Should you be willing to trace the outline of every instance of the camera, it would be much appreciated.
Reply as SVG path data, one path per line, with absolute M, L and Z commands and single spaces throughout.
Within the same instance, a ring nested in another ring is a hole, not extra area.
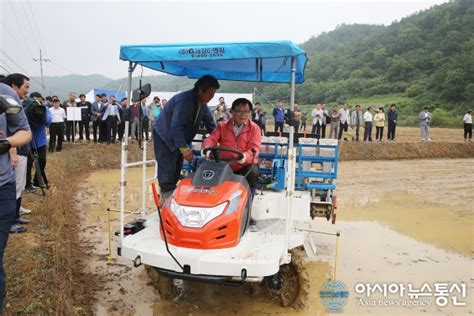
M 26 100 L 25 100 L 23 105 L 25 113 L 29 122 L 32 123 L 45 124 L 46 122 L 47 117 L 46 112 L 47 110 L 45 106 L 41 103 L 41 99 L 34 98 L 30 98 Z

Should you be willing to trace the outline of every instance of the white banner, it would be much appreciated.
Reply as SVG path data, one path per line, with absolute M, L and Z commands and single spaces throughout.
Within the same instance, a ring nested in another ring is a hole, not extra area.
M 67 107 L 66 110 L 67 117 L 67 121 L 80 121 L 82 120 L 81 109 L 84 107 Z M 85 108 L 87 108 L 86 106 Z

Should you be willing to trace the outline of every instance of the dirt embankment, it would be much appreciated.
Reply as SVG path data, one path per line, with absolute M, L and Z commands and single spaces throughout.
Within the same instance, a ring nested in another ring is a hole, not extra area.
M 30 313 L 91 314 L 95 298 L 94 294 L 100 281 L 96 275 L 84 273 L 84 259 L 91 250 L 91 246 L 79 238 L 79 221 L 74 199 L 78 185 L 92 170 L 120 167 L 120 146 L 91 144 L 79 144 L 73 145 L 65 144 L 63 152 L 48 155 L 47 174 L 51 186 L 45 198 L 35 194 L 25 194 L 23 205 L 34 212 L 24 217 L 33 220 L 27 227 L 29 232 L 23 234 L 11 235 L 4 258 L 4 265 L 7 275 L 7 292 L 5 314 Z M 141 156 L 137 147 L 132 145 L 130 158 L 136 160 Z
M 409 159 L 422 159 L 445 158 L 470 158 L 474 157 L 474 143 L 460 143 L 438 142 L 423 143 L 419 142 L 406 142 L 402 143 L 396 142 L 387 142 L 359 143 L 349 141 L 340 143 L 340 160 L 344 161 L 355 160 L 386 160 Z

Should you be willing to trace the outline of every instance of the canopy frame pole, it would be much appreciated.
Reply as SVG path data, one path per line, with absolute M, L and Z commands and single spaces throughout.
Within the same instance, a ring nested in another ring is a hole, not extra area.
M 289 242 L 292 225 L 293 200 L 295 181 L 295 163 L 296 155 L 294 145 L 294 127 L 290 125 L 289 140 L 288 154 L 287 167 L 287 181 L 286 185 L 287 187 L 286 192 L 287 206 L 287 210 L 285 222 L 286 226 L 285 235 L 285 245 L 283 257 L 283 263 L 289 263 L 291 260 L 291 256 L 289 252 Z M 290 111 L 294 111 L 295 94 L 296 72 L 296 57 L 293 56 L 291 59 L 291 70 L 290 93 Z
M 128 154 L 128 146 L 129 126 L 129 122 L 127 119 L 125 122 L 125 129 L 123 139 L 121 145 L 121 165 L 120 188 L 120 248 L 123 243 L 124 233 L 125 192 L 127 172 Z M 127 98 L 128 106 L 127 110 L 131 107 L 132 76 L 133 72 L 137 64 L 129 61 L 128 74 L 128 91 Z M 125 120 L 125 114 L 124 117 Z

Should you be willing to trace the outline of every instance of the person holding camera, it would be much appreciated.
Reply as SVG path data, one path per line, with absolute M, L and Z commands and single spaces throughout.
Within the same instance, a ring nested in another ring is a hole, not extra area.
M 23 103 L 24 110 L 31 128 L 32 134 L 32 140 L 30 143 L 30 154 L 28 155 L 28 159 L 26 181 L 25 191 L 34 191 L 35 187 L 40 187 L 40 174 L 41 174 L 45 187 L 48 188 L 48 182 L 45 171 L 47 146 L 46 129 L 51 123 L 52 119 L 49 109 L 43 104 L 41 94 L 38 92 L 33 92 L 28 99 L 26 99 Z M 35 176 L 32 183 L 32 169 L 35 157 L 37 155 L 40 170 L 35 170 Z

